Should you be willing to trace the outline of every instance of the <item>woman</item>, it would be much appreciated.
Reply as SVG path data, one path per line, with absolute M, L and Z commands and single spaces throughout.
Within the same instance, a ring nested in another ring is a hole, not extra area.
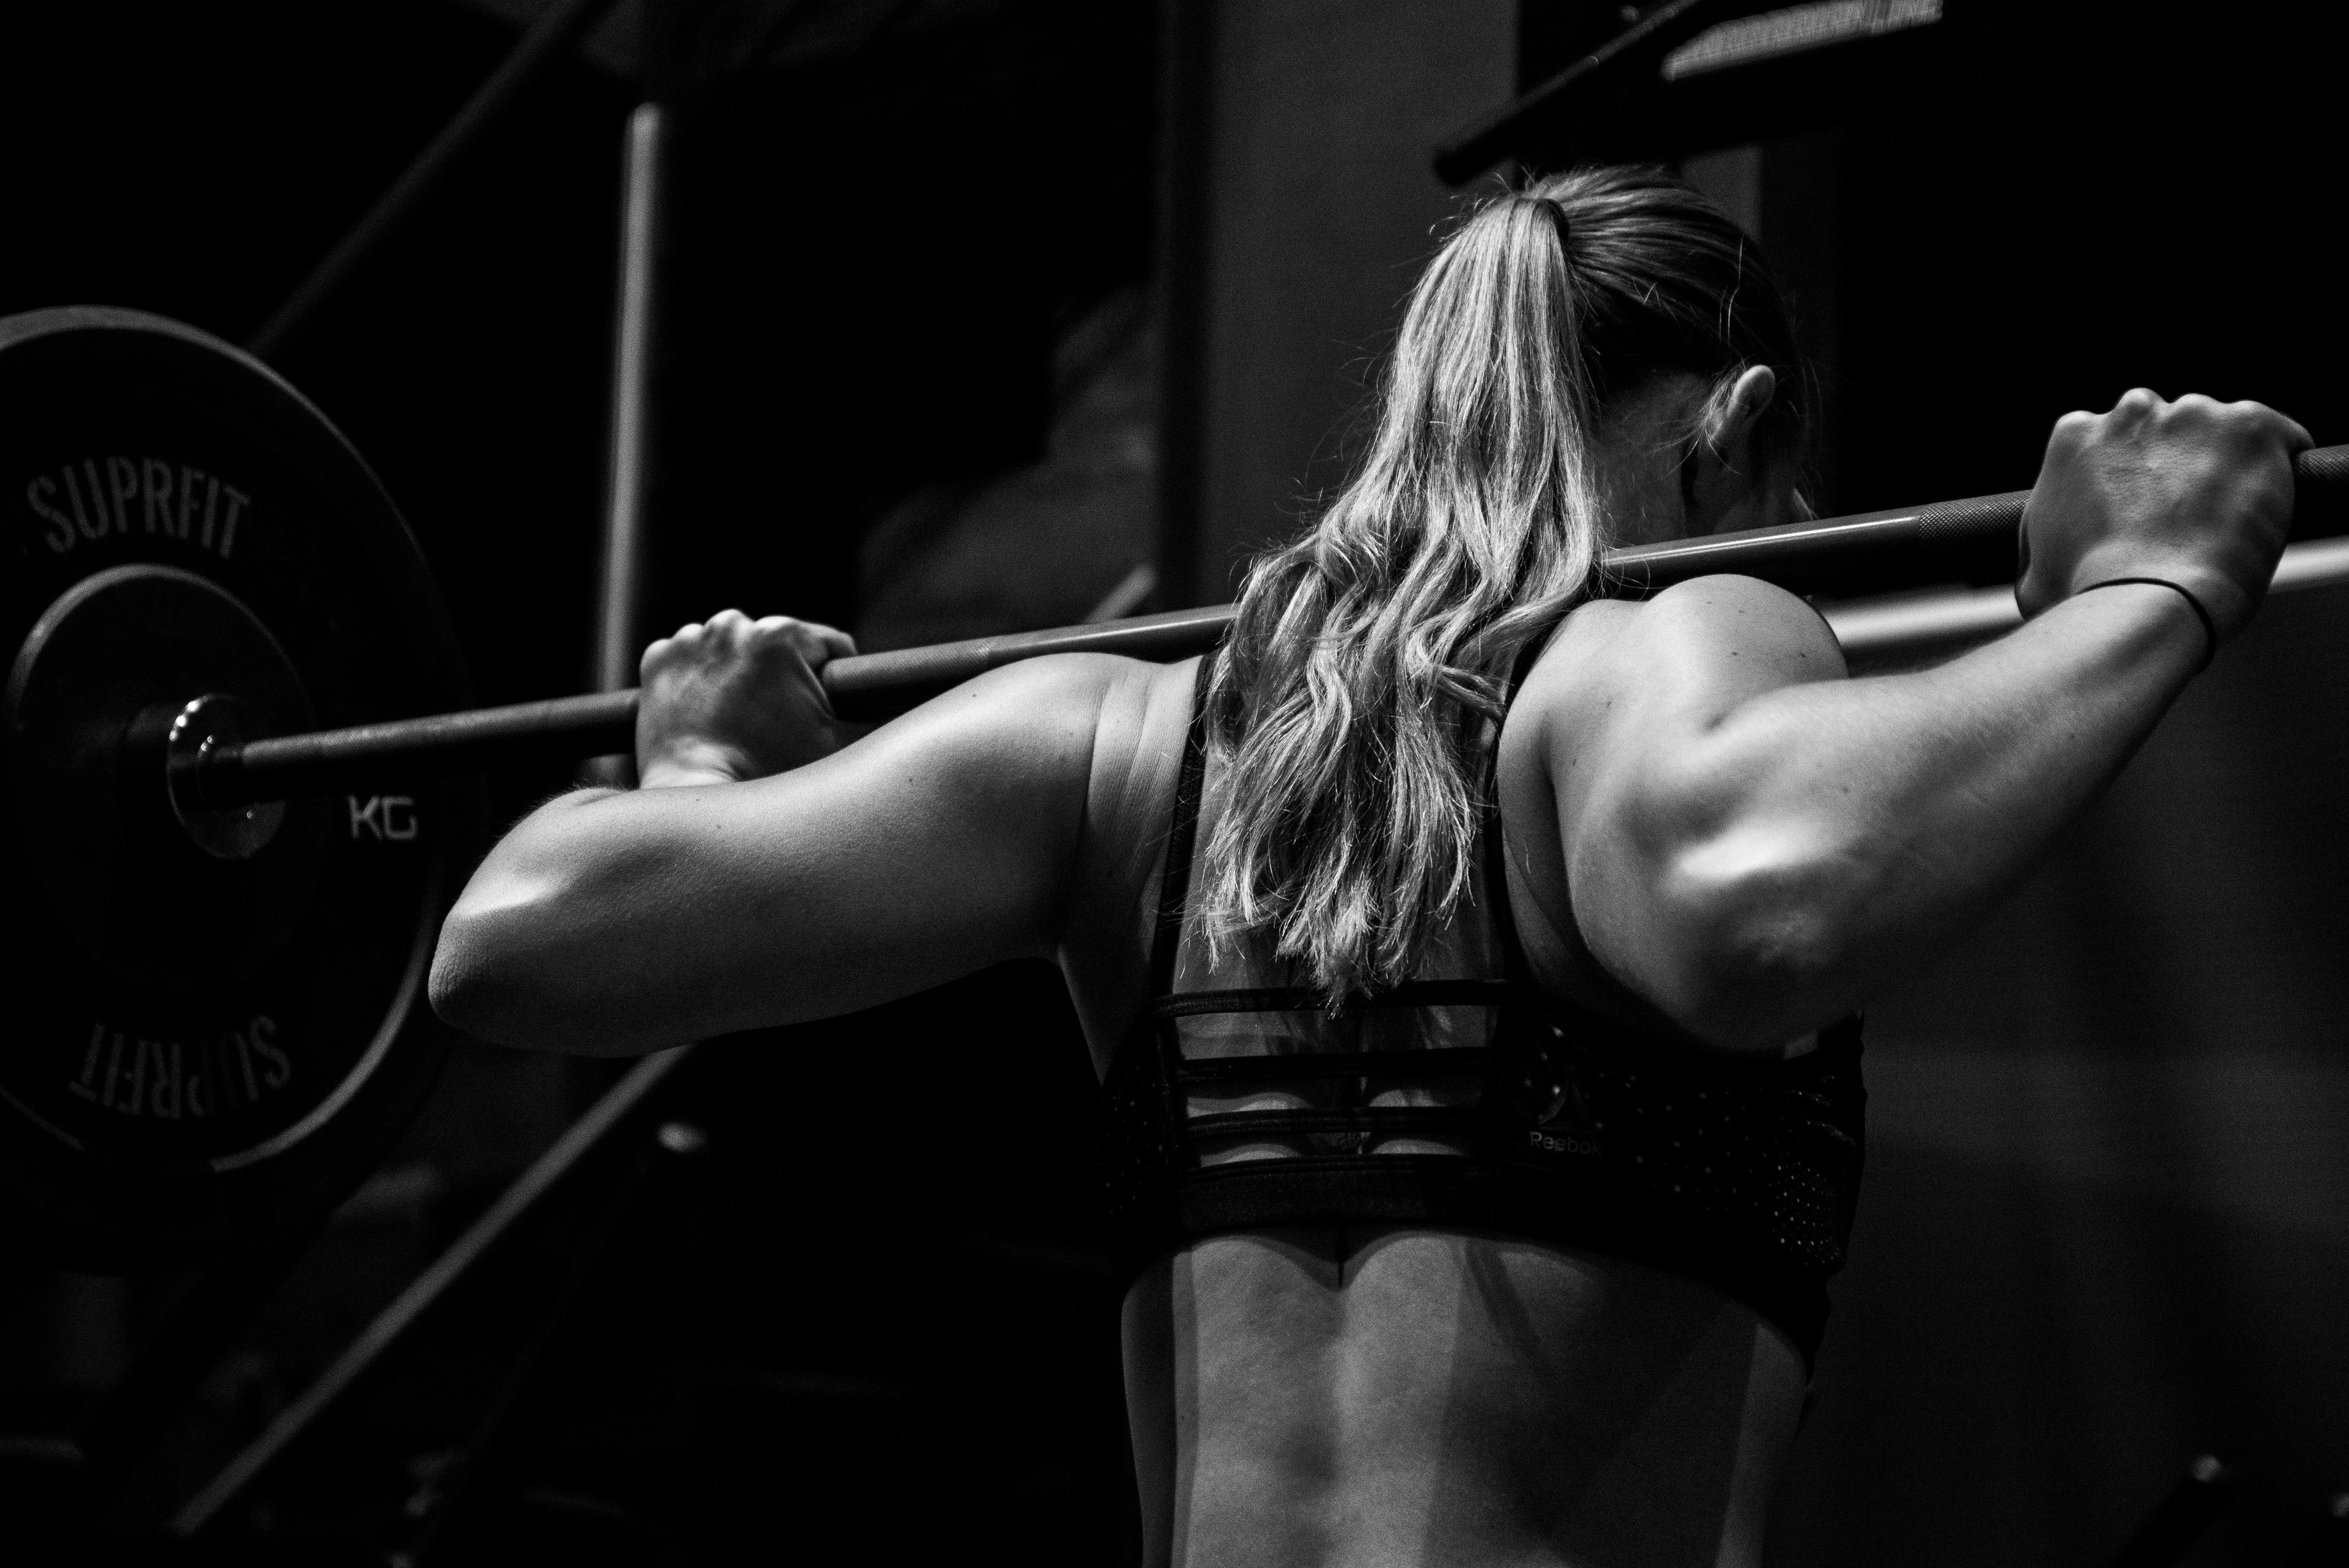
M 1799 368 L 1780 296 L 1733 224 L 1661 173 L 1597 170 L 1489 201 L 1448 238 L 1413 295 L 1361 472 L 1303 538 L 1256 564 L 1229 645 L 1204 669 L 1068 655 L 1000 670 L 844 746 L 812 672 L 848 643 L 830 629 L 725 614 L 647 650 L 636 793 L 579 792 L 540 809 L 492 852 L 449 919 L 432 979 L 436 1006 L 473 1033 L 525 1046 L 619 1054 L 866 1006 L 1019 954 L 1059 959 L 1109 1088 L 1130 1407 L 1154 1563 L 1751 1563 L 1796 1420 L 1858 1173 L 1856 1007 L 1983 914 L 2112 774 L 2261 593 L 2282 542 L 2299 427 L 2261 408 L 2131 393 L 2109 414 L 2059 422 L 2030 509 L 2022 630 L 1932 671 L 1856 681 L 1809 607 L 1752 579 L 1709 577 L 1635 604 L 1592 597 L 1601 547 L 1789 519 L 1804 421 Z

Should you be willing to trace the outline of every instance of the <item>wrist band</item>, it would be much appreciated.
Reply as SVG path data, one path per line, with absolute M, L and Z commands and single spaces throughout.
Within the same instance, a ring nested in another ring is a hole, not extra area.
M 2137 584 L 2158 586 L 2172 589 L 2182 597 L 2195 614 L 2206 635 L 2206 655 L 2200 669 L 2207 669 L 2215 656 L 2219 641 L 2212 618 L 2196 597 L 2180 584 L 2165 578 L 2147 576 L 2127 576 L 2103 580 L 2077 590 L 2075 594 L 2110 587 Z

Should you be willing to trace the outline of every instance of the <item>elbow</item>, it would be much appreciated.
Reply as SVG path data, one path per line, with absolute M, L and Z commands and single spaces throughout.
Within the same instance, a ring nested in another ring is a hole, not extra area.
M 604 993 L 594 981 L 598 971 L 491 918 L 466 914 L 461 907 L 445 922 L 429 972 L 427 993 L 434 1013 L 453 1029 L 484 1043 L 519 1049 L 581 1055 L 632 1056 L 679 1041 L 648 1036 L 644 1021 L 629 1018 L 616 997 Z
M 525 953 L 496 919 L 469 909 L 471 891 L 443 923 L 428 979 L 428 997 L 434 1012 L 446 1023 L 467 1035 L 487 1043 L 533 1049 L 548 1048 L 538 1029 L 546 1011 L 543 987 L 534 986 Z
M 576 834 L 579 804 L 596 797 L 586 793 L 551 803 L 512 832 L 477 870 L 442 924 L 429 976 L 428 995 L 434 1012 L 452 1028 L 486 1043 L 530 1050 L 599 1055 L 632 1055 L 674 1043 L 627 1009 L 626 945 L 595 913 L 613 902 L 600 880 L 608 861 Z
M 562 919 L 562 900 L 554 889 L 516 889 L 479 875 L 443 923 L 429 974 L 428 995 L 434 1012 L 450 1027 L 484 1043 L 527 1050 L 596 1055 L 635 1055 L 653 1046 L 613 1033 L 622 1012 L 600 987 L 606 971 L 575 950 L 575 936 Z

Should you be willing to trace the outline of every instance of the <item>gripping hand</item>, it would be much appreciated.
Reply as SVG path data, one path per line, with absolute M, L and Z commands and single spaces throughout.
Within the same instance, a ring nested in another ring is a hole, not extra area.
M 2127 393 L 2107 414 L 2071 413 L 2057 421 L 2023 518 L 2017 603 L 2027 618 L 2087 588 L 2119 579 L 2156 579 L 2180 589 L 2200 608 L 2214 640 L 2225 640 L 2246 625 L 2271 579 L 2287 536 L 2295 495 L 2291 457 L 2313 442 L 2301 425 L 2256 402 L 2222 403 L 2194 395 L 2171 403 L 2140 388 Z
M 853 639 L 835 628 L 779 616 L 755 620 L 730 608 L 652 643 L 642 657 L 636 758 L 643 787 L 738 782 L 785 771 L 827 755 L 843 744 L 844 726 L 831 711 L 818 674 L 830 659 L 855 652 Z

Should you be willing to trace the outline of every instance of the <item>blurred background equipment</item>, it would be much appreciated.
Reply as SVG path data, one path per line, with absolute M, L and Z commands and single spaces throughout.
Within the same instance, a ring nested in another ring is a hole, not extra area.
M 2166 1568 L 2182 1560 L 2232 1492 L 2235 1479 L 2232 1471 L 2213 1455 L 2198 1457 L 2113 1561 L 2112 1568 Z
M 876 651 L 1226 599 L 1246 551 L 1288 530 L 1342 473 L 1357 408 L 1402 298 L 1482 129 L 1501 171 L 1608 156 L 1673 160 L 1762 241 L 1794 296 L 1827 410 L 1809 488 L 1837 514 L 2004 489 L 2033 471 L 2051 419 L 2137 384 L 2270 400 L 2332 441 L 2349 434 L 2324 177 L 2339 151 L 2329 14 L 1968 0 L 1640 7 L 1578 1 L 622 0 L 361 0 L 337 6 L 94 0 L 0 16 L 15 243 L 0 250 L 0 314 L 98 299 L 160 312 L 233 341 L 256 339 L 362 452 L 412 523 L 477 691 L 434 707 L 620 687 L 645 637 L 730 602 L 840 621 Z M 416 1122 L 327 1220 L 225 1266 L 103 1276 L 0 1259 L 0 1504 L 114 1546 L 189 1540 L 247 1560 L 576 1552 L 607 1561 L 930 1557 L 1002 1539 L 1032 1561 L 1095 1563 L 1135 1551 L 1085 1062 L 1057 976 L 1016 965 L 873 1013 L 613 1069 L 422 1040 L 447 1065 Z M 1784 1564 L 2102 1562 L 2190 1455 L 2215 1447 L 2242 1477 L 2187 1563 L 2338 1559 L 2338 1519 L 2309 1526 L 2349 1449 L 2349 981 L 2342 588 L 2272 601 L 2002 919 L 1872 1013 L 1870 1182 L 1768 1561 Z M 572 777 L 552 762 L 487 781 L 492 826 Z M 7 580 L 23 627 L 57 598 L 26 553 Z
M 2333 1496 L 2318 1523 L 2312 1530 L 2292 1561 L 2294 1568 L 2336 1568 L 2349 1562 L 2349 1491 Z

